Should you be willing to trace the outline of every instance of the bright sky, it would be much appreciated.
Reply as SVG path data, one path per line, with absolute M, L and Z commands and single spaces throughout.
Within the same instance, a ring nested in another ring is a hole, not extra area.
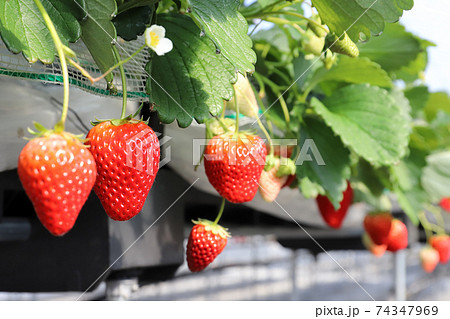
M 415 0 L 414 8 L 410 11 L 405 12 L 400 21 L 405 26 L 407 30 L 427 40 L 434 42 L 438 46 L 428 48 L 429 58 L 428 66 L 425 73 L 426 81 L 432 91 L 446 91 L 450 94 L 450 2 L 447 0 Z

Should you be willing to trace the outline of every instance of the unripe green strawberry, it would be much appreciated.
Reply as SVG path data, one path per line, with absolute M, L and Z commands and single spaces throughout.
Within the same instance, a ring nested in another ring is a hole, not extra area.
M 311 20 L 315 21 L 317 23 L 314 23 L 310 21 L 308 21 L 307 27 L 313 31 L 317 37 L 323 38 L 324 37 L 327 35 L 327 31 L 323 28 L 325 26 L 323 25 L 322 25 L 320 17 L 317 15 L 313 15 L 311 18 Z M 322 27 L 318 26 L 320 25 L 324 26 Z
M 432 247 L 438 251 L 440 258 L 440 263 L 445 264 L 450 260 L 450 238 L 449 236 L 444 234 L 445 235 L 435 235 L 430 238 L 429 242 Z
M 333 33 L 329 33 L 326 38 L 326 46 L 333 52 L 343 54 L 352 57 L 358 57 L 359 55 L 359 50 L 355 43 L 351 40 L 349 36 L 344 31 L 344 33 L 339 39 L 337 35 Z
M 322 49 L 324 48 L 325 42 L 325 38 L 323 37 L 319 37 L 311 30 L 309 29 L 303 34 L 302 39 L 302 47 L 303 51 L 307 54 L 311 54 L 315 56 L 317 56 L 321 55 Z
M 189 269 L 193 272 L 199 272 L 206 268 L 224 249 L 230 236 L 227 231 L 223 227 L 208 220 L 199 219 L 199 221 L 193 221 L 195 224 L 190 233 L 186 251 L 186 257 Z
M 148 125 L 141 121 L 129 120 L 124 124 L 120 121 L 115 125 L 115 120 L 102 122 L 91 129 L 87 136 L 86 145 L 90 145 L 90 150 L 95 159 L 97 167 L 97 177 L 94 189 L 109 217 L 115 220 L 123 221 L 131 219 L 141 211 L 148 194 L 152 186 L 159 168 L 160 147 L 158 139 L 155 133 Z
M 27 195 L 32 202 L 39 220 L 50 233 L 56 236 L 61 236 L 68 232 L 73 227 L 81 209 L 90 194 L 96 178 L 96 169 L 94 159 L 88 149 L 74 136 L 65 132 L 59 133 L 50 133 L 39 138 L 35 138 L 28 142 L 21 152 L 18 161 L 18 175 Z
M 434 271 L 439 262 L 439 255 L 438 251 L 433 248 L 428 246 L 429 247 L 425 247 L 420 251 L 420 255 L 421 265 L 425 272 L 430 273 Z
M 387 212 L 372 212 L 365 216 L 363 224 L 366 231 L 376 245 L 387 245 L 389 240 L 389 235 L 392 223 L 392 215 Z
M 251 201 L 254 197 L 258 189 L 258 182 L 262 171 L 265 165 L 266 155 L 266 148 L 264 142 L 260 137 L 255 135 L 242 133 L 237 134 L 229 133 L 216 136 L 209 140 L 204 152 L 204 162 L 205 172 L 209 181 L 219 194 L 230 202 L 237 203 L 241 203 Z
M 407 248 L 408 244 L 408 233 L 406 225 L 401 221 L 397 219 L 393 219 L 389 235 L 387 250 L 393 252 Z

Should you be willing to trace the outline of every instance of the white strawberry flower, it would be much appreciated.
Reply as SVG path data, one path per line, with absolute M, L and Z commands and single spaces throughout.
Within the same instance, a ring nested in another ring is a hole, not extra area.
M 173 47 L 173 44 L 171 40 L 165 37 L 165 28 L 161 26 L 157 25 L 153 25 L 146 29 L 144 34 L 145 38 L 146 45 L 156 52 L 156 54 L 160 56 L 171 51 Z

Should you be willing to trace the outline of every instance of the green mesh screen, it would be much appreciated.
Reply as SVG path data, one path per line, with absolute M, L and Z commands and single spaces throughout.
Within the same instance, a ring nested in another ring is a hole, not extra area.
M 0 75 L 15 77 L 23 79 L 35 80 L 48 83 L 63 83 L 59 59 L 56 57 L 54 63 L 49 65 L 38 62 L 31 64 L 20 54 L 15 54 L 9 51 L 4 43 L 0 39 Z M 145 84 L 148 76 L 144 67 L 149 58 L 148 50 L 143 49 L 139 54 L 124 65 L 127 81 L 128 100 L 143 101 L 149 99 L 145 91 Z M 106 81 L 103 79 L 93 84 L 76 69 L 69 65 L 69 72 L 70 84 L 78 87 L 86 91 L 99 95 L 121 98 L 123 94 L 119 70 L 117 69 L 113 71 L 114 79 L 113 83 L 117 90 L 117 94 L 114 94 L 107 89 Z M 94 62 L 87 49 L 81 41 L 70 45 L 70 48 L 77 53 L 78 63 L 94 77 L 99 77 L 101 73 Z M 137 40 L 128 42 L 118 39 L 117 48 L 122 58 L 127 58 L 140 47 L 145 39 L 141 38 Z

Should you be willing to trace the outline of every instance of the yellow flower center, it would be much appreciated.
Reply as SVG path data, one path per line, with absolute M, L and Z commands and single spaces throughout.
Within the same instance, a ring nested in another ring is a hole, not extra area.
M 160 40 L 159 36 L 154 33 L 156 32 L 150 32 L 150 35 L 151 41 L 150 45 L 156 47 L 158 44 Z

